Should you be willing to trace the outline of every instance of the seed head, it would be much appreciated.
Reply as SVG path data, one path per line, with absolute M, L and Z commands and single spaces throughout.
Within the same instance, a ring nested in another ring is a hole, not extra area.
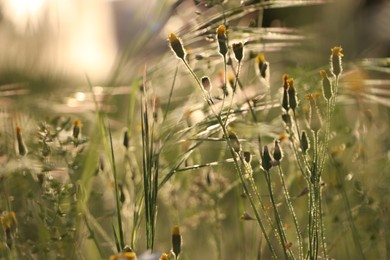
M 228 51 L 227 40 L 227 31 L 225 25 L 221 24 L 217 29 L 216 31 L 219 48 L 219 51 L 222 56 L 224 56 L 226 55 Z
M 176 55 L 179 59 L 185 60 L 186 53 L 183 46 L 181 41 L 174 33 L 170 33 L 168 36 L 169 45 L 172 50 Z

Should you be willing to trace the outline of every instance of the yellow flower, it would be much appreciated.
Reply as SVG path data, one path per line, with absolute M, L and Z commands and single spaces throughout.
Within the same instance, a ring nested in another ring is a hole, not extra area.
M 332 55 L 341 57 L 345 56 L 340 52 L 344 49 L 340 46 L 338 47 L 331 48 L 332 54 Z
M 227 31 L 225 25 L 221 24 L 222 25 L 219 25 L 216 31 L 217 35 L 221 35 L 226 34 Z

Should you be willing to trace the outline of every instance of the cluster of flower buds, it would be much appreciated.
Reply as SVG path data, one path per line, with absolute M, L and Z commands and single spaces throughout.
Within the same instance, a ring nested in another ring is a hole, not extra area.
M 294 82 L 293 78 L 289 78 L 287 74 L 284 74 L 283 77 L 283 90 L 282 107 L 287 113 L 289 110 L 290 109 L 294 111 L 296 108 L 298 103 L 294 86 Z
M 262 157 L 262 166 L 264 170 L 268 171 L 273 167 L 279 165 L 283 157 L 283 152 L 280 146 L 280 142 L 279 140 L 275 140 L 274 145 L 272 157 L 271 158 L 271 154 L 267 146 L 264 146 Z

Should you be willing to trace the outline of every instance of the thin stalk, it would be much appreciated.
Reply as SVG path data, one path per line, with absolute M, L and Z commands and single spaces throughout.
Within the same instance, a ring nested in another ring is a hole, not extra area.
M 291 215 L 292 216 L 296 231 L 298 240 L 299 258 L 299 259 L 303 259 L 303 250 L 302 235 L 299 226 L 297 218 L 294 210 L 288 190 L 284 180 L 284 176 L 282 167 L 279 165 L 278 164 L 279 174 L 284 192 L 286 202 Z
M 275 228 L 270 217 L 267 213 L 267 210 L 259 193 L 255 182 L 253 176 L 253 174 L 252 169 L 248 169 L 251 167 L 247 167 L 245 166 L 248 173 L 248 178 L 252 188 L 258 200 L 258 202 L 260 206 L 264 216 L 266 219 L 274 234 L 276 239 L 279 239 L 277 232 L 274 232 L 275 230 Z M 240 154 L 240 160 L 243 161 L 245 160 L 243 159 Z M 267 234 L 266 234 L 267 236 L 269 235 Z
M 238 162 L 236 154 L 229 138 L 228 133 L 223 121 L 219 115 L 214 111 L 213 104 L 211 100 L 208 96 L 206 91 L 203 87 L 199 79 L 194 72 L 187 62 L 182 58 L 183 63 L 184 63 L 191 74 L 196 81 L 201 90 L 202 94 L 216 118 L 222 130 L 233 159 L 235 168 L 243 187 L 244 191 L 247 196 L 258 223 L 263 233 L 266 234 L 266 232 L 259 213 L 256 208 L 252 195 L 249 191 L 244 179 L 244 174 Z M 272 257 L 276 259 L 277 257 L 275 252 L 269 239 L 265 236 L 268 246 L 271 251 Z
M 89 234 L 89 239 L 90 237 L 93 241 L 98 251 L 101 258 L 103 258 L 103 254 L 99 244 L 97 240 L 94 232 L 90 225 L 89 224 L 86 216 L 84 213 L 83 218 L 84 216 L 84 221 L 88 230 Z
M 123 231 L 121 215 L 120 204 L 120 198 L 118 190 L 117 175 L 115 160 L 114 149 L 113 150 L 112 138 L 111 129 L 109 125 L 108 129 L 109 137 L 111 152 L 112 167 L 114 180 L 114 185 L 116 204 L 117 218 L 119 233 L 119 243 L 121 247 L 121 251 L 125 247 Z
M 163 121 L 165 121 L 167 115 L 169 110 L 172 97 L 175 84 L 178 71 L 178 66 L 176 66 L 176 67 L 173 80 L 170 91 L 168 100 L 166 109 L 163 117 Z
M 274 197 L 270 174 L 269 170 L 266 170 L 265 173 L 266 180 L 269 192 L 271 203 L 274 211 L 274 215 L 276 220 L 277 228 L 279 235 L 281 244 L 285 258 L 286 259 L 290 259 L 288 256 L 287 252 L 288 250 L 290 254 L 293 259 L 295 259 L 295 258 L 290 249 L 286 250 L 287 241 L 285 231 L 284 233 L 283 225 L 279 212 L 277 208 L 276 202 Z

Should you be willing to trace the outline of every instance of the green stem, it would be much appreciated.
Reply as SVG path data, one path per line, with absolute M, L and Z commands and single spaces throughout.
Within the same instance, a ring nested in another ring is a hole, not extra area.
M 284 192 L 286 202 L 291 215 L 292 216 L 296 231 L 298 240 L 299 258 L 299 259 L 303 259 L 303 248 L 302 237 L 297 218 L 294 210 L 288 190 L 284 180 L 284 176 L 282 167 L 279 165 L 278 164 L 279 174 Z
M 258 223 L 263 233 L 266 234 L 266 231 L 261 219 L 259 213 L 256 208 L 252 195 L 249 190 L 245 182 L 244 175 L 240 166 L 239 165 L 236 154 L 231 143 L 227 130 L 221 117 L 214 110 L 212 101 L 203 87 L 199 79 L 194 72 L 187 62 L 182 58 L 183 63 L 184 63 L 191 74 L 196 81 L 202 93 L 204 98 L 215 116 L 222 130 L 234 162 L 235 169 L 238 175 L 242 185 L 245 193 L 247 196 Z M 265 236 L 269 248 L 270 248 L 272 256 L 275 260 L 277 258 L 276 254 L 272 246 L 271 242 L 267 236 Z
M 286 234 L 285 233 L 283 228 L 283 224 L 280 216 L 274 196 L 273 191 L 271 180 L 270 172 L 267 170 L 265 171 L 266 181 L 268 186 L 271 202 L 274 212 L 274 214 L 276 221 L 278 233 L 279 233 L 280 241 L 283 251 L 285 258 L 286 259 L 290 259 L 288 256 L 287 252 L 289 251 L 290 254 L 293 259 L 295 259 L 294 255 L 292 254 L 291 250 L 286 248 L 287 242 Z

